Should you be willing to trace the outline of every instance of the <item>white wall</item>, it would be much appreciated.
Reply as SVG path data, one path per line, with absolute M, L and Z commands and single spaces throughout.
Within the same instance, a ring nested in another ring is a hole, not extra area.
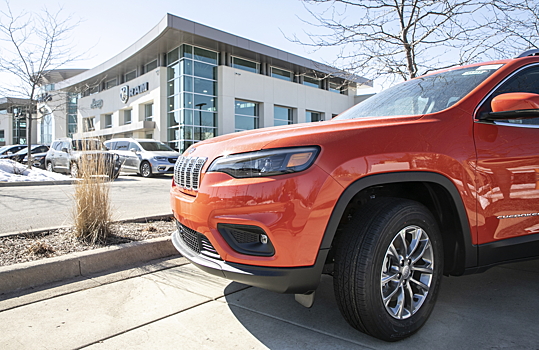
M 218 66 L 218 135 L 234 132 L 234 100 L 239 99 L 260 103 L 260 121 L 261 127 L 273 126 L 273 111 L 275 105 L 295 109 L 295 114 L 299 123 L 305 122 L 306 111 L 322 112 L 325 120 L 331 119 L 332 115 L 339 113 L 354 105 L 354 96 L 344 95 L 291 82 L 226 66 Z

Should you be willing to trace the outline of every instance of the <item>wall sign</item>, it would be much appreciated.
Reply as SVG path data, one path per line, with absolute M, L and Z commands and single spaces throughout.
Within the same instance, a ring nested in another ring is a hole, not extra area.
M 101 109 L 103 106 L 103 101 L 102 99 L 98 99 L 98 100 L 93 99 L 90 105 L 90 108 L 93 109 Z
M 121 87 L 120 92 L 120 98 L 123 103 L 127 103 L 130 97 L 134 96 L 147 91 L 149 90 L 149 84 L 150 83 L 146 82 L 144 83 L 136 86 L 130 89 L 128 85 Z

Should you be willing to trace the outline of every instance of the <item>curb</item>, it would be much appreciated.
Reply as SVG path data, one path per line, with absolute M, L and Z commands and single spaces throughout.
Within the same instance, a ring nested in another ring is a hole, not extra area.
M 72 179 L 68 180 L 46 181 L 16 181 L 10 182 L 4 181 L 0 181 L 0 187 L 6 187 L 27 186 L 31 186 L 52 185 L 70 185 L 76 182 L 78 180 Z
M 144 241 L 140 241 L 86 251 L 69 254 L 62 256 L 8 266 L 0 267 L 0 294 L 34 287 L 45 284 L 81 276 L 86 276 L 104 271 L 126 267 L 153 260 L 179 254 L 172 244 L 169 237 L 162 237 Z

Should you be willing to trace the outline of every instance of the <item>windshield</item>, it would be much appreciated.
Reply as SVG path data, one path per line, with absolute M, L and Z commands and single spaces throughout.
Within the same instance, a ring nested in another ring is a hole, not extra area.
M 337 120 L 367 117 L 376 117 L 406 115 L 418 115 L 438 112 L 447 108 L 459 101 L 494 72 L 503 65 L 497 64 L 463 68 L 417 78 L 402 83 L 381 92 L 351 108 L 335 118 Z
M 144 150 L 149 151 L 175 151 L 163 143 L 159 142 L 149 142 L 145 141 L 143 142 L 139 142 L 140 145 Z

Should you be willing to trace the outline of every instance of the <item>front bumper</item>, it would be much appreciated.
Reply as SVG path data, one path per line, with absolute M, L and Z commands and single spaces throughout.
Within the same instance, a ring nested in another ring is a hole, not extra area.
M 175 162 L 171 164 L 171 161 L 159 161 L 152 159 L 150 162 L 152 169 L 152 173 L 157 174 L 173 174 L 174 172 L 174 168 Z
M 172 242 L 175 247 L 181 254 L 195 265 L 204 271 L 211 274 L 241 283 L 281 293 L 303 294 L 316 290 L 319 283 L 322 272 L 329 250 L 324 249 L 319 251 L 315 264 L 312 266 L 307 266 L 290 268 L 286 267 L 273 267 L 250 265 L 229 262 L 216 258 L 212 258 L 193 250 L 186 244 L 177 229 L 172 235 Z

